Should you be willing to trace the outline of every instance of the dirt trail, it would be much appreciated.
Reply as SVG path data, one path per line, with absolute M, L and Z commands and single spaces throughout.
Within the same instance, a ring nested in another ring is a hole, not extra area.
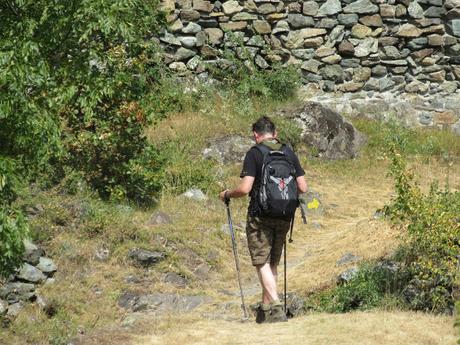
M 132 343 L 138 345 L 169 344 L 296 344 L 385 345 L 389 344 L 420 345 L 454 345 L 457 337 L 453 328 L 453 318 L 410 312 L 390 312 L 380 311 L 348 313 L 339 315 L 315 313 L 295 318 L 284 324 L 256 325 L 252 314 L 250 322 L 243 323 L 239 322 L 242 314 L 238 287 L 236 280 L 227 286 L 231 292 L 218 301 L 186 316 L 171 315 L 168 319 L 156 320 L 155 330 L 148 335 L 139 337 Z M 288 291 L 306 293 L 333 284 L 336 276 L 355 263 L 340 265 L 336 262 L 347 253 L 366 259 L 381 257 L 390 253 L 397 246 L 399 233 L 385 222 L 374 217 L 375 211 L 388 201 L 392 192 L 391 182 L 380 174 L 357 176 L 322 178 L 312 188 L 321 195 L 321 210 L 310 215 L 309 225 L 302 225 L 300 215 L 296 221 L 294 241 L 288 248 Z M 247 304 L 259 302 L 260 294 L 254 271 L 248 265 L 242 271 Z M 279 289 L 281 291 L 283 272 L 281 263 Z

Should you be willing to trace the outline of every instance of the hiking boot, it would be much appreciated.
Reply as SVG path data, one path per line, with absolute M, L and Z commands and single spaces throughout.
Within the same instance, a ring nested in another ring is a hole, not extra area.
M 276 304 L 278 305 L 273 305 L 271 308 L 270 321 L 271 323 L 280 322 L 287 322 L 288 320 L 283 307 L 281 304 Z
M 270 305 L 267 305 L 261 304 L 257 307 L 256 314 L 256 323 L 260 324 L 261 323 L 269 322 L 270 318 L 271 308 L 270 310 Z

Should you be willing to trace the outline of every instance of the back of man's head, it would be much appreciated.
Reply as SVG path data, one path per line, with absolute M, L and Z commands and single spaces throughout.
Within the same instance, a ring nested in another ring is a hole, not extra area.
M 273 123 L 269 117 L 265 116 L 264 116 L 260 118 L 252 125 L 252 130 L 260 135 L 267 134 L 274 134 L 276 130 L 275 124 Z

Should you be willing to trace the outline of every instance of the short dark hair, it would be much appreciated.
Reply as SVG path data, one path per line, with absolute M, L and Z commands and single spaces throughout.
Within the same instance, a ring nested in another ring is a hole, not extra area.
M 252 130 L 255 132 L 259 134 L 274 134 L 276 129 L 275 125 L 268 116 L 264 116 L 260 118 L 252 125 Z

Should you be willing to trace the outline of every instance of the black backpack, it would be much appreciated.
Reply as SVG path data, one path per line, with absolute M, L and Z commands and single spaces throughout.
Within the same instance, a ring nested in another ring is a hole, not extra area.
M 258 189 L 256 197 L 259 208 L 263 215 L 274 217 L 293 217 L 298 204 L 298 193 L 296 179 L 296 170 L 286 151 L 287 147 L 284 143 L 279 150 L 273 150 L 263 144 L 259 144 L 255 146 L 263 155 L 263 161 L 260 185 Z

